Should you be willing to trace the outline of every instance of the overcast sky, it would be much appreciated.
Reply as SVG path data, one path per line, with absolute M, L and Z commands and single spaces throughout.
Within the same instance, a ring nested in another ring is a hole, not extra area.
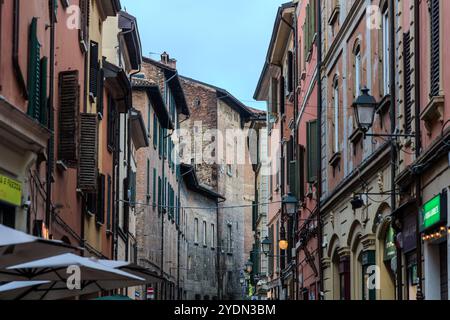
M 122 6 L 129 13 L 137 17 L 143 49 L 143 55 L 159 60 L 160 53 L 167 51 L 171 58 L 177 59 L 177 66 L 180 74 L 224 88 L 234 95 L 244 103 L 250 106 L 265 109 L 265 103 L 260 103 L 253 101 L 253 94 L 262 69 L 271 35 L 278 6 L 288 0 L 121 0 Z

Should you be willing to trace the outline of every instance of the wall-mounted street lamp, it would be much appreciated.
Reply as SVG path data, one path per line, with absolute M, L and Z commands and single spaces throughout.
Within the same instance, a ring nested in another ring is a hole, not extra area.
M 263 254 L 267 257 L 270 252 L 271 247 L 272 243 L 268 237 L 266 236 L 264 240 L 261 243 L 262 250 Z
M 393 138 L 398 137 L 409 137 L 413 138 L 416 136 L 412 134 L 369 134 L 367 133 L 373 125 L 374 120 L 376 111 L 376 108 L 378 104 L 375 98 L 369 94 L 370 90 L 366 87 L 363 87 L 361 95 L 357 97 L 353 104 L 354 113 L 357 125 L 359 129 L 363 132 L 365 137 L 367 136 L 378 137 L 389 137 Z
M 298 201 L 296 197 L 291 193 L 287 193 L 289 194 L 283 196 L 282 200 L 282 204 L 284 208 L 286 214 L 290 217 L 294 216 L 296 214 L 298 205 Z
M 286 239 L 286 233 L 284 225 L 281 228 L 280 233 L 279 248 L 284 251 L 285 250 L 287 250 L 289 245 L 288 241 Z
M 253 267 L 253 262 L 249 260 L 248 260 L 245 265 L 245 269 L 248 274 L 252 273 Z

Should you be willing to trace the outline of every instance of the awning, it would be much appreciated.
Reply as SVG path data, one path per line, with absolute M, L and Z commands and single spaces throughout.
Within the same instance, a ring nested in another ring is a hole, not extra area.
M 5 226 L 0 224 L 0 269 L 9 266 L 34 260 L 69 252 L 74 252 L 81 249 L 70 246 L 61 241 L 50 240 L 42 239 Z M 1 274 L 0 275 L 0 281 L 4 281 Z

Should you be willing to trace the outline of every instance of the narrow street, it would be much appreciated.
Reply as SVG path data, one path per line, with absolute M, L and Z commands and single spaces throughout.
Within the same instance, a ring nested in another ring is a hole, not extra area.
M 97 0 L 2 0 L 0 10 L 0 300 L 256 301 L 371 300 L 449 300 L 450 101 L 444 97 L 450 92 L 449 45 L 445 40 L 450 0 L 386 0 L 350 1 L 293 0 L 167 1 Z M 174 311 L 174 315 L 205 317 L 218 309 L 182 304 Z M 224 314 L 253 313 L 251 306 L 222 306 Z M 275 305 L 260 305 L 262 314 L 276 313 Z

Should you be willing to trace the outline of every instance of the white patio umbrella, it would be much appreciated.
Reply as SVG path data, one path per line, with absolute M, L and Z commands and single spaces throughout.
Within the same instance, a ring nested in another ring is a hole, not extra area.
M 0 269 L 0 274 L 15 282 L 6 287 L 2 297 L 9 299 L 53 300 L 89 294 L 101 291 L 106 291 L 115 289 L 142 285 L 146 283 L 146 279 L 137 276 L 118 269 L 115 269 L 97 262 L 96 259 L 77 256 L 71 253 L 38 260 L 18 265 Z M 73 273 L 68 271 L 68 267 L 79 267 L 79 289 L 72 289 L 68 287 L 72 282 Z M 37 284 L 29 281 L 28 290 L 23 290 L 18 294 L 15 286 L 23 287 L 25 282 L 16 280 L 23 280 L 34 281 L 41 280 L 49 282 Z
M 116 280 L 137 280 L 142 283 L 144 279 L 121 270 L 112 268 L 103 264 L 99 263 L 97 259 L 78 256 L 71 253 L 64 254 L 16 265 L 0 269 L 0 276 L 8 279 L 4 281 L 37 280 L 66 281 L 72 274 L 72 272 L 68 272 L 68 268 L 76 266 L 80 271 L 80 279 L 83 281 Z
M 61 241 L 49 240 L 36 237 L 0 224 L 0 268 L 26 262 L 47 257 L 69 252 L 74 252 L 81 249 L 66 244 Z M 0 275 L 0 281 L 4 281 Z
M 134 263 L 129 262 L 125 261 L 107 260 L 98 260 L 98 262 L 106 266 L 124 271 L 145 279 L 146 284 L 151 283 L 158 283 L 163 281 L 160 275 L 155 272 L 149 270 Z
M 11 282 L 0 286 L 0 300 L 8 300 L 13 298 L 11 297 L 18 297 L 32 288 L 35 288 L 40 286 L 41 285 L 50 283 L 50 281 L 14 281 L 16 282 Z

